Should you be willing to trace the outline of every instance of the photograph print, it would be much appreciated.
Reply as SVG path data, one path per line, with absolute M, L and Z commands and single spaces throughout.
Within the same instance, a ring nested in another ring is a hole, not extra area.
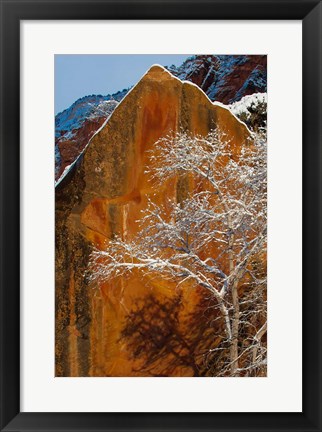
M 219 55 L 213 54 L 161 55 L 155 54 L 121 55 L 56 55 L 55 60 L 55 184 L 55 377 L 267 377 L 267 55 Z

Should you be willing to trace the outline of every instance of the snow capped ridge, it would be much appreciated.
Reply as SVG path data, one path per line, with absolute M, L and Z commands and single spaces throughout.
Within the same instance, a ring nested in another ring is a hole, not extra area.
M 180 81 L 182 81 L 168 70 L 167 68 L 158 64 L 153 64 L 142 77 L 141 79 L 147 78 L 149 79 L 153 79 L 154 75 L 156 76 L 156 79 L 158 79 L 160 75 L 160 74 L 168 76 L 170 78 Z M 140 79 L 139 82 L 141 81 Z
M 56 115 L 55 120 L 55 170 L 56 180 L 61 176 L 62 172 L 66 166 L 66 154 L 61 154 L 63 144 L 72 143 L 74 147 L 79 146 L 79 152 L 75 153 L 75 158 L 87 143 L 87 141 L 100 126 L 103 120 L 109 116 L 127 93 L 129 89 L 124 89 L 112 95 L 103 96 L 101 95 L 93 95 L 85 96 L 77 100 L 67 109 Z M 88 127 L 88 132 L 84 134 L 83 131 L 84 127 Z M 65 145 L 63 153 L 68 153 Z
M 56 137 L 62 136 L 64 132 L 79 128 L 81 127 L 84 120 L 90 116 L 98 117 L 100 114 L 98 109 L 105 111 L 109 106 L 116 105 L 125 95 L 129 89 L 125 89 L 112 95 L 103 96 L 101 95 L 92 95 L 81 98 L 76 101 L 67 109 L 56 115 L 55 119 Z
M 152 64 L 149 68 L 144 75 L 145 75 L 151 71 L 161 69 L 159 70 L 164 71 L 168 73 L 170 72 L 166 69 L 166 67 L 161 65 L 157 63 L 153 64 Z
M 81 152 L 76 158 L 73 162 L 73 163 L 65 167 L 64 171 L 63 172 L 55 183 L 55 187 L 63 180 L 70 171 L 75 164 L 76 166 L 76 164 L 85 151 L 88 146 L 94 137 L 95 136 L 104 128 L 110 118 L 112 114 L 112 112 L 107 118 L 99 129 L 93 134 L 84 148 Z
M 246 123 L 240 119 L 236 113 L 231 110 L 229 105 L 224 104 L 220 102 L 214 101 L 212 101 L 209 97 L 199 86 L 192 82 L 186 80 L 181 82 L 184 83 L 182 84 L 195 87 L 201 92 L 202 92 L 209 102 L 215 106 L 218 106 L 228 111 L 234 116 L 237 121 L 245 126 L 249 133 L 251 134 L 251 131 Z

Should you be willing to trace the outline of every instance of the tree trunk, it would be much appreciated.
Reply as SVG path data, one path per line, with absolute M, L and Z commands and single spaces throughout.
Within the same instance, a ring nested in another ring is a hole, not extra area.
M 232 303 L 233 307 L 232 330 L 232 336 L 230 348 L 230 358 L 231 366 L 230 368 L 231 376 L 238 376 L 238 370 L 239 366 L 238 361 L 238 343 L 239 321 L 239 312 L 240 314 L 239 308 L 238 285 L 236 281 L 232 287 Z
M 252 357 L 252 361 L 253 365 L 255 364 L 258 350 L 258 344 L 260 343 L 261 339 L 266 332 L 267 330 L 267 323 L 266 321 L 260 329 L 259 329 L 254 338 L 255 345 L 253 349 Z
M 238 279 L 236 276 L 236 280 L 232 284 L 232 288 L 231 292 L 232 296 L 232 304 L 233 310 L 232 317 L 231 334 L 230 357 L 230 362 L 231 364 L 230 368 L 230 372 L 231 376 L 236 376 L 238 375 L 237 371 L 239 367 L 238 360 L 238 342 L 239 320 L 239 309 L 238 286 Z M 235 237 L 233 231 L 232 223 L 229 215 L 228 218 L 228 224 L 230 232 L 229 243 L 228 241 L 229 251 L 229 265 L 230 275 L 232 275 L 234 268 L 235 263 L 234 261 L 233 248 Z

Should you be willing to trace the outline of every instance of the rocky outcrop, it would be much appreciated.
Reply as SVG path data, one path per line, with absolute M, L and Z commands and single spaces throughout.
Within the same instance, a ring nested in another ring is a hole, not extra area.
M 71 132 L 56 140 L 56 145 L 59 153 L 60 159 L 60 163 L 57 163 L 56 167 L 57 179 L 61 176 L 65 169 L 69 167 L 75 160 L 76 157 L 81 153 L 96 131 L 101 127 L 105 120 L 105 117 L 100 116 L 93 119 L 85 119 L 84 123 L 83 123 L 81 128 L 77 129 L 72 129 Z
M 101 96 L 94 95 L 85 97 L 78 100 L 67 109 L 57 115 L 55 119 L 55 176 L 56 180 L 60 177 L 66 168 L 73 163 L 85 147 L 94 134 L 114 110 L 118 103 L 128 91 L 124 90 L 113 95 Z
M 155 142 L 170 132 L 182 129 L 191 133 L 205 135 L 214 128 L 219 128 L 227 134 L 237 155 L 249 135 L 246 126 L 234 117 L 228 109 L 212 103 L 200 88 L 193 84 L 181 81 L 159 66 L 153 66 L 119 104 L 104 127 L 94 136 L 72 168 L 56 187 L 56 376 L 127 376 L 144 375 L 140 369 L 140 362 L 130 349 L 125 338 L 126 318 L 136 313 L 138 302 L 145 298 L 148 304 L 153 303 L 149 309 L 155 320 L 159 304 L 166 305 L 167 299 L 172 299 L 176 292 L 171 283 L 134 272 L 127 279 L 91 286 L 86 276 L 90 254 L 93 247 L 104 248 L 107 241 L 117 235 L 130 240 L 138 233 L 138 220 L 146 210 L 149 198 L 158 204 L 180 199 L 180 194 L 185 193 L 182 182 L 167 182 L 157 189 L 151 183 L 146 168 L 149 164 L 149 151 L 153 151 Z M 190 328 L 183 323 L 199 302 L 198 291 L 180 293 L 180 314 L 174 319 L 182 320 L 181 333 L 189 332 Z M 172 376 L 194 376 L 194 368 L 188 364 L 181 364 L 172 371 Z M 147 375 L 157 376 L 162 375 L 156 363 Z M 164 328 L 165 338 L 170 330 Z M 158 324 L 160 329 L 164 327 L 161 320 Z
M 208 96 L 213 101 L 218 101 L 226 104 L 230 104 L 241 99 L 243 97 L 258 92 L 267 92 L 267 55 L 261 55 L 197 55 L 189 58 L 178 68 L 174 66 L 169 67 L 170 72 L 182 80 L 188 80 L 198 85 Z

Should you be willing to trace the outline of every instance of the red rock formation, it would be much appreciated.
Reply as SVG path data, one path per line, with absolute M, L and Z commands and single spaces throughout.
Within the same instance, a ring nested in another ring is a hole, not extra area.
M 198 85 L 208 96 L 213 101 L 218 101 L 225 104 L 229 104 L 239 100 L 244 96 L 258 92 L 266 92 L 267 72 L 267 55 L 252 55 L 248 56 L 242 55 L 226 55 L 222 56 L 212 55 L 198 55 L 187 59 L 179 68 L 173 67 L 169 68 L 170 72 L 182 80 L 188 80 Z
M 64 171 L 66 167 L 70 165 L 74 162 L 76 158 L 83 150 L 96 131 L 100 128 L 106 119 L 106 117 L 100 117 L 92 119 L 86 119 L 83 124 L 81 128 L 75 129 L 71 131 L 72 138 L 68 139 L 61 139 L 57 138 L 55 143 L 58 147 L 61 159 L 61 163 L 59 168 L 56 173 L 56 179 L 58 179 Z
M 148 198 L 160 204 L 169 199 L 179 199 L 182 192 L 179 182 L 168 182 L 156 190 L 149 180 L 146 168 L 149 164 L 149 150 L 153 150 L 155 141 L 172 131 L 177 131 L 182 128 L 195 134 L 205 135 L 216 126 L 227 133 L 237 154 L 249 135 L 247 128 L 226 109 L 212 103 L 198 87 L 189 83 L 183 83 L 160 66 L 153 66 L 117 107 L 107 124 L 96 135 L 72 169 L 56 187 L 56 376 L 128 376 L 143 375 L 139 371 L 140 361 L 132 357 L 123 335 L 126 316 L 135 311 L 137 300 L 153 296 L 157 301 L 174 298 L 175 286 L 168 282 L 151 278 L 135 272 L 127 279 L 102 284 L 96 288 L 89 285 L 85 276 L 92 247 L 104 248 L 104 242 L 117 234 L 127 239 L 133 238 L 138 231 L 138 220 L 146 210 Z M 193 311 L 199 300 L 198 293 L 193 291 L 182 293 L 180 320 Z M 192 367 L 181 365 L 172 371 L 171 376 L 191 376 L 194 372 Z M 157 363 L 152 371 L 155 376 L 161 373 Z M 182 332 L 190 331 L 182 325 Z
M 229 104 L 236 100 L 240 100 L 244 96 L 252 94 L 263 90 L 258 84 L 258 80 L 252 78 L 252 74 L 257 73 L 261 73 L 265 78 L 265 83 L 266 85 L 267 55 L 261 55 L 257 56 L 249 56 L 244 64 L 237 66 L 225 76 L 225 81 L 216 94 L 215 100 L 219 101 L 225 104 Z

